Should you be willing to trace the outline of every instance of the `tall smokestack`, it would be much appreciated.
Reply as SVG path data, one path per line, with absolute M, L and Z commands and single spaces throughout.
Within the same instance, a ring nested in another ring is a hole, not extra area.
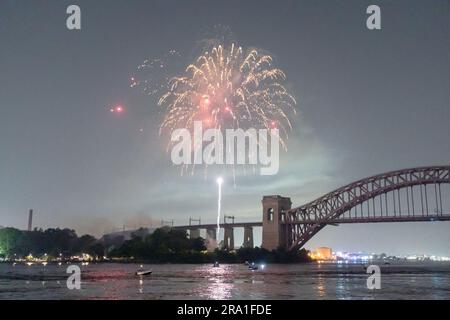
M 32 231 L 32 225 L 33 213 L 33 209 L 31 209 L 29 210 L 28 225 L 28 231 Z

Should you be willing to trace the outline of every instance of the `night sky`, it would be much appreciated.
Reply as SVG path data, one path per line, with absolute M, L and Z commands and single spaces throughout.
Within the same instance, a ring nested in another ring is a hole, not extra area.
M 291 197 L 294 205 L 299 206 L 345 184 L 364 177 L 392 170 L 418 166 L 450 164 L 450 1 L 136 1 L 39 1 L 1 0 L 0 5 L 0 225 L 26 229 L 28 208 L 35 208 L 35 227 L 68 227 L 76 229 L 79 234 L 90 233 L 98 236 L 124 225 L 128 228 L 174 219 L 176 224 L 187 224 L 189 217 L 201 217 L 203 222 L 214 222 L 216 217 L 216 176 L 180 176 L 179 168 L 173 166 L 158 131 L 162 117 L 153 99 L 130 87 L 130 77 L 147 57 L 157 57 L 174 48 L 189 59 L 200 41 L 218 25 L 227 26 L 241 46 L 263 48 L 273 55 L 278 66 L 286 72 L 290 89 L 298 100 L 298 112 L 289 141 L 289 151 L 281 155 L 280 172 L 275 176 L 246 175 L 237 177 L 235 187 L 231 177 L 224 175 L 223 211 L 242 221 L 262 220 L 262 195 L 277 194 Z M 361 224 L 325 228 L 305 246 L 311 248 L 322 245 L 345 251 L 385 252 L 393 254 L 420 253 L 450 255 L 450 222 L 434 223 Z M 66 27 L 66 7 L 71 4 L 79 4 L 82 14 L 82 31 L 69 31 Z M 382 9 L 382 30 L 369 31 L 366 27 L 366 7 L 377 3 Z M 123 114 L 111 114 L 108 109 L 119 104 L 125 107 Z

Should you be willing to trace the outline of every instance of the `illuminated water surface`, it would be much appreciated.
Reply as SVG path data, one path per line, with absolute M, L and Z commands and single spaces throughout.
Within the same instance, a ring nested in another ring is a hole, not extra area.
M 22 265 L 0 264 L 0 299 L 450 299 L 450 263 L 400 263 L 382 266 L 381 290 L 370 291 L 366 285 L 367 275 L 363 266 L 359 264 L 315 264 L 267 265 L 264 270 L 252 271 L 244 265 L 221 264 L 217 269 L 209 265 L 181 265 L 177 264 L 155 265 L 144 265 L 144 269 L 153 269 L 153 275 L 139 277 L 134 274 L 140 265 L 135 264 L 117 264 L 110 263 L 81 266 L 82 274 L 81 290 L 68 290 L 66 286 L 66 265 L 34 265 L 30 266 Z

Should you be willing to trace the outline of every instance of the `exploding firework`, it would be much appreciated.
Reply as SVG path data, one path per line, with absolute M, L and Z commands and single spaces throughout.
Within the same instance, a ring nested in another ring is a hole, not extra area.
M 171 78 L 168 87 L 168 91 L 161 96 L 158 104 L 167 110 L 159 131 L 171 131 L 181 128 L 192 129 L 194 121 L 202 121 L 205 127 L 220 129 L 276 128 L 280 130 L 280 141 L 285 150 L 288 133 L 292 128 L 289 114 L 295 113 L 296 100 L 288 91 L 283 84 L 286 79 L 284 72 L 273 66 L 273 58 L 269 55 L 260 54 L 257 50 L 250 50 L 246 51 L 232 43 L 227 49 L 221 45 L 213 47 L 210 52 L 205 52 L 186 68 L 185 73 L 181 76 Z
M 124 109 L 121 105 L 117 105 L 119 106 L 116 106 L 112 108 L 110 108 L 110 112 L 113 113 L 121 113 L 125 110 Z
M 181 60 L 181 54 L 175 50 L 170 50 L 161 57 L 146 59 L 142 64 L 138 66 L 137 75 L 130 76 L 130 88 L 140 88 L 144 94 L 154 96 L 160 95 L 167 89 L 167 85 L 174 72 L 173 68 L 177 68 Z
M 295 114 L 296 100 L 285 87 L 286 77 L 284 72 L 275 66 L 272 57 L 255 49 L 244 49 L 233 43 L 229 45 L 218 44 L 216 41 L 190 64 L 183 64 L 181 54 L 173 50 L 158 58 L 148 59 L 138 67 L 138 72 L 130 78 L 132 88 L 140 88 L 145 94 L 157 97 L 157 103 L 163 113 L 163 119 L 160 128 L 160 134 L 166 134 L 170 137 L 174 130 L 183 128 L 193 131 L 194 122 L 201 122 L 203 128 L 212 128 L 220 130 L 233 129 L 278 129 L 281 146 L 286 150 L 288 134 L 292 127 L 290 118 Z M 183 165 L 181 170 L 182 174 L 190 165 Z M 168 151 L 175 142 L 170 141 L 168 145 Z M 233 176 L 235 176 L 235 168 L 232 164 Z M 246 152 L 239 149 L 238 153 Z M 192 174 L 195 169 L 192 165 Z

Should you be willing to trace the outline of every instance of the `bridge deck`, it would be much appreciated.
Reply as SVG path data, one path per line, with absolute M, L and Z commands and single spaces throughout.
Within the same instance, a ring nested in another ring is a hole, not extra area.
M 221 223 L 220 226 L 221 228 L 228 227 L 238 228 L 242 227 L 260 227 L 262 226 L 262 222 L 241 222 L 237 223 Z M 217 228 L 217 224 L 202 224 L 200 225 L 193 225 L 177 226 L 173 226 L 174 229 L 183 229 L 187 230 L 204 229 L 213 229 Z
M 396 216 L 374 217 L 343 218 L 320 220 L 306 220 L 284 221 L 280 224 L 339 224 L 362 223 L 377 223 L 400 222 L 422 222 L 445 221 L 450 221 L 450 214 L 442 214 L 444 215 L 414 216 Z M 242 222 L 238 223 L 221 223 L 220 228 L 229 227 L 235 228 L 254 227 L 262 227 L 262 222 Z M 204 229 L 213 229 L 217 228 L 217 224 L 203 224 L 199 225 L 172 226 L 173 229 L 183 229 L 187 230 Z
M 320 220 L 306 220 L 288 221 L 282 223 L 284 224 L 333 224 L 356 223 L 372 223 L 395 222 L 420 222 L 443 221 L 450 221 L 450 214 L 443 214 L 445 215 L 413 216 L 397 216 L 375 217 L 369 217 L 347 218 L 343 218 Z

